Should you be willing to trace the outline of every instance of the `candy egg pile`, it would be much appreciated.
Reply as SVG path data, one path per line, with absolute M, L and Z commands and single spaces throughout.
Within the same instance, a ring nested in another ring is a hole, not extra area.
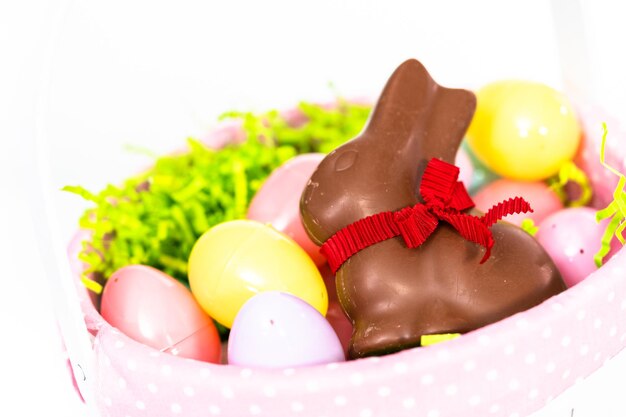
M 391 117 L 381 104 L 362 137 L 341 145 L 360 131 L 370 110 L 345 109 L 340 124 L 334 111 L 313 106 L 298 116 L 297 127 L 271 113 L 253 123 L 248 115 L 246 127 L 250 136 L 237 152 L 230 148 L 214 151 L 192 141 L 190 159 L 157 161 L 158 174 L 146 177 L 117 193 L 115 198 L 93 195 L 75 186 L 69 189 L 101 205 L 110 204 L 105 221 L 120 217 L 119 224 L 140 226 L 145 218 L 158 219 L 140 238 L 117 228 L 98 230 L 96 211 L 86 214 L 80 225 L 94 230 L 101 247 L 86 245 L 81 259 L 91 266 L 83 279 L 91 290 L 102 290 L 100 313 L 109 323 L 132 338 L 155 349 L 191 359 L 259 368 L 288 368 L 336 362 L 448 340 L 475 328 L 457 327 L 467 311 L 449 312 L 439 291 L 445 291 L 445 285 L 429 289 L 434 294 L 427 311 L 409 319 L 414 324 L 424 319 L 427 329 L 417 335 L 387 310 L 409 290 L 390 278 L 382 284 L 377 280 L 352 285 L 348 274 L 359 268 L 369 273 L 379 267 L 400 273 L 399 237 L 380 250 L 373 241 L 361 248 L 348 239 L 338 251 L 348 253 L 338 266 L 327 262 L 329 246 L 325 243 L 368 216 L 376 200 L 367 194 L 373 189 L 394 201 L 389 211 L 399 211 L 405 204 L 443 216 L 451 214 L 450 208 L 429 208 L 411 196 L 405 203 L 392 186 L 403 183 L 411 195 L 418 162 L 385 143 L 368 155 L 375 136 L 387 125 L 400 131 L 412 123 L 437 137 L 445 136 L 452 144 L 444 152 L 435 146 L 434 154 L 455 150 L 449 162 L 459 167 L 455 198 L 474 202 L 457 210 L 466 222 L 470 213 L 488 212 L 502 201 L 517 204 L 503 221 L 498 218 L 480 230 L 493 226 L 496 239 L 514 243 L 511 247 L 495 246 L 489 260 L 489 239 L 458 243 L 458 235 L 473 236 L 451 216 L 438 218 L 445 230 L 433 237 L 426 235 L 413 250 L 421 256 L 430 249 L 434 267 L 417 269 L 422 275 L 437 267 L 456 277 L 458 270 L 469 277 L 509 261 L 517 266 L 514 250 L 538 260 L 545 275 L 527 292 L 544 298 L 530 300 L 511 295 L 508 303 L 528 308 L 576 284 L 598 268 L 596 256 L 608 222 L 596 223 L 596 209 L 586 206 L 590 198 L 575 199 L 572 185 L 587 191 L 584 175 L 572 162 L 581 145 L 581 130 L 573 106 L 564 95 L 545 85 L 526 81 L 503 81 L 486 85 L 475 94 L 432 85 L 437 94 L 459 94 L 458 100 L 433 106 L 439 112 L 451 111 L 460 127 L 439 126 L 444 117 L 427 120 L 394 120 L 406 114 L 395 110 Z M 418 105 L 394 87 L 413 82 L 412 77 L 434 83 L 422 67 L 409 61 L 398 69 L 383 92 L 388 103 L 397 100 L 404 106 Z M 127 265 L 103 261 L 113 239 L 126 239 Z M 199 159 L 221 164 L 217 172 L 232 172 L 233 182 L 223 187 L 201 174 L 212 170 Z M 318 146 L 314 135 L 291 146 L 307 127 L 305 119 L 318 124 L 315 133 L 326 129 L 331 139 Z M 476 313 L 478 325 L 484 325 L 503 311 L 509 315 L 517 312 L 506 305 Z M 370 267 L 358 252 L 379 255 L 385 250 L 398 258 L 386 258 Z M 447 260 L 437 251 L 440 246 L 448 257 L 467 249 L 470 264 Z M 402 177 L 402 163 L 383 165 L 386 148 L 397 160 L 405 158 L 408 176 Z M 448 315 L 450 323 L 429 332 L 430 316 Z M 465 287 L 456 284 L 458 300 L 470 293 L 478 301 L 481 288 Z M 142 209 L 111 215 L 134 198 L 140 198 Z M 322 202 L 336 194 L 341 197 L 323 206 L 324 216 L 315 216 L 315 197 Z M 273 147 L 254 142 L 274 135 L 289 138 Z M 333 225 L 334 215 L 344 210 L 359 217 Z M 195 163 L 193 178 L 182 181 L 178 174 Z M 145 213 L 151 204 L 168 207 L 153 216 Z M 462 147 L 453 137 L 464 138 L 463 118 L 471 121 Z M 366 229 L 357 240 L 366 240 L 382 231 Z M 376 170 L 395 175 L 403 181 L 374 176 Z M 394 134 L 395 145 L 408 152 L 412 143 L 400 143 Z M 356 317 L 365 312 L 370 322 L 366 328 Z M 620 247 L 613 242 L 611 253 L 602 260 L 607 261 Z M 422 136 L 406 132 L 410 141 Z M 353 191 L 362 185 L 362 199 Z M 487 223 L 478 214 L 471 221 Z M 408 219 L 393 219 L 404 227 Z M 187 259 L 172 256 L 182 250 Z M 527 201 L 532 209 L 520 209 Z M 230 151 L 229 159 L 218 159 Z M 211 210 L 202 208 L 210 200 Z M 449 203 L 441 197 L 436 204 Z
M 566 284 L 571 287 L 581 281 L 598 267 L 594 263 L 594 255 L 600 250 L 600 242 L 607 223 L 596 223 L 596 210 L 589 207 L 572 208 L 590 202 L 571 199 L 563 186 L 554 178 L 574 167 L 572 160 L 579 150 L 581 141 L 581 130 L 572 106 L 564 95 L 542 84 L 517 81 L 504 81 L 487 85 L 477 92 L 478 104 L 476 114 L 467 133 L 468 146 L 479 161 L 502 177 L 482 186 L 474 195 L 477 208 L 484 210 L 507 195 L 519 195 L 531 202 L 534 212 L 527 214 L 510 216 L 507 220 L 521 226 L 527 225 L 529 232 L 533 233 L 555 262 Z M 609 260 L 618 247 L 614 241 L 611 252 L 604 260 Z

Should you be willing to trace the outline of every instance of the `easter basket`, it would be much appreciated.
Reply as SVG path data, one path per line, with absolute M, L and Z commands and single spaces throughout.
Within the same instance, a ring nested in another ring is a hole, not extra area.
M 93 394 L 91 402 L 102 416 L 150 415 L 221 416 L 279 416 L 300 415 L 312 417 L 418 416 L 441 417 L 466 416 L 525 416 L 542 407 L 575 383 L 591 374 L 626 346 L 626 280 L 626 253 L 622 250 L 581 283 L 531 309 L 444 343 L 383 356 L 317 366 L 271 370 L 211 364 L 166 354 L 137 342 L 122 334 L 103 319 L 94 305 L 94 299 L 79 280 L 83 266 L 77 259 L 78 243 L 89 236 L 79 231 L 70 247 L 69 254 L 86 328 L 92 337 L 92 370 L 89 376 Z M 607 118 L 596 109 L 583 109 L 579 111 L 584 131 L 584 140 L 576 161 L 587 173 L 594 189 L 594 206 L 603 207 L 610 201 L 617 181 L 600 163 L 601 122 Z M 624 133 L 611 130 L 608 148 L 608 162 L 622 169 L 624 159 L 617 145 L 626 141 Z M 229 126 L 214 130 L 205 141 L 210 145 L 218 145 L 242 137 L 237 127 Z
M 193 125 L 204 117 L 246 101 L 243 93 L 233 86 L 222 98 L 216 93 L 238 76 L 249 80 L 249 85 L 269 87 L 254 92 L 264 105 L 285 103 L 268 103 L 285 73 L 271 79 L 260 64 L 252 71 L 250 61 L 269 62 L 276 59 L 269 47 L 256 49 L 269 55 L 233 57 L 237 43 L 222 43 L 219 25 L 206 25 L 206 15 L 192 8 L 180 13 L 159 8 L 164 21 L 146 19 L 144 6 L 102 7 L 64 2 L 66 9 L 59 11 L 43 61 L 42 97 L 35 111 L 38 132 L 34 132 L 33 171 L 39 170 L 39 181 L 33 181 L 33 189 L 43 186 L 42 198 L 33 202 L 46 213 L 37 219 L 43 256 L 47 262 L 58 318 L 78 390 L 95 416 L 224 416 L 389 417 L 412 416 L 436 417 L 479 416 L 521 417 L 530 415 L 603 366 L 626 346 L 626 253 L 621 249 L 603 266 L 579 284 L 533 308 L 444 343 L 382 356 L 324 365 L 270 370 L 202 362 L 164 353 L 133 340 L 106 322 L 97 310 L 98 299 L 80 281 L 85 266 L 77 258 L 81 240 L 89 240 L 89 233 L 78 231 L 66 252 L 57 229 L 60 217 L 53 214 L 59 187 L 76 180 L 76 173 L 91 170 L 111 182 L 114 174 L 129 175 L 138 168 L 134 162 L 126 167 L 117 147 L 115 171 L 102 143 L 121 136 L 112 126 L 131 124 L 142 128 L 123 131 L 127 141 L 151 144 L 180 134 L 179 127 Z M 484 13 L 485 21 L 465 18 L 460 1 L 458 15 L 471 22 L 461 37 L 449 36 L 449 26 L 432 17 L 445 12 L 449 5 L 436 6 L 431 13 L 403 13 L 397 10 L 389 21 L 389 33 L 404 58 L 418 53 L 433 62 L 444 53 L 458 57 L 436 69 L 472 79 L 513 73 L 521 48 L 528 49 L 527 26 L 533 11 L 518 10 L 514 19 L 501 19 L 502 31 L 521 34 L 508 55 L 504 42 L 496 57 L 491 46 L 487 54 L 475 56 L 481 36 L 472 36 L 477 28 L 486 27 L 489 41 L 493 40 L 492 13 Z M 576 54 L 560 57 L 568 92 L 578 92 L 578 113 L 585 136 L 575 163 L 587 173 L 594 191 L 593 208 L 604 208 L 612 199 L 617 179 L 600 164 L 601 122 L 608 122 L 607 162 L 622 172 L 626 171 L 625 133 L 598 108 L 585 107 L 583 98 L 590 97 L 584 72 L 587 62 L 574 8 L 561 7 L 554 16 L 560 50 L 576 44 Z M 341 58 L 348 53 L 333 31 L 307 30 L 327 43 L 324 54 L 336 46 L 334 68 L 338 83 L 371 83 L 358 78 Z M 530 77 L 548 78 L 553 49 L 539 34 L 536 46 L 548 46 L 533 51 Z M 241 128 L 226 125 L 212 130 L 204 142 L 215 147 L 242 138 Z M 333 55 L 303 57 L 298 51 L 314 49 L 293 41 L 288 59 L 306 61 L 312 72 L 328 69 L 315 63 L 333 61 Z M 289 32 L 282 26 L 306 33 L 306 22 L 293 18 L 294 25 L 279 14 L 280 24 L 265 24 L 257 34 L 260 40 L 276 26 L 278 38 Z M 362 14 L 356 3 L 345 8 L 345 22 L 357 15 L 369 27 L 380 25 L 379 13 Z M 66 230 L 74 230 L 78 215 L 62 204 L 65 217 L 72 219 Z M 77 158 L 77 144 L 87 142 L 91 158 Z M 315 96 L 320 87 L 311 82 L 310 89 L 296 92 L 303 97 Z M 421 24 L 396 24 L 403 17 L 424 18 Z M 268 6 L 259 4 L 260 10 L 240 16 L 245 27 L 247 15 L 257 18 Z M 383 55 L 367 62 L 372 65 L 400 58 Z M 298 83 L 285 83 L 283 91 L 300 85 L 306 74 L 297 74 Z M 250 51 L 250 37 L 241 37 L 241 51 Z M 136 38 L 138 20 L 149 25 L 140 32 L 146 38 Z M 175 15 L 181 17 L 178 30 L 166 31 L 164 27 L 176 27 Z M 467 75 L 454 66 L 465 59 Z M 210 43 L 208 33 L 213 29 L 218 43 Z M 368 78 L 377 71 L 360 71 Z M 365 37 L 362 44 L 380 40 Z M 161 117 L 171 123 L 154 123 Z M 329 13 L 320 13 L 316 24 Z M 85 131 L 94 135 L 85 142 Z M 552 36 L 550 26 L 543 38 Z M 509 67 L 497 67 L 510 60 Z

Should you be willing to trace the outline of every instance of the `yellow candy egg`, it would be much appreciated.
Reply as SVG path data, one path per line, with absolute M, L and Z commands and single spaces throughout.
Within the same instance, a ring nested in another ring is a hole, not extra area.
M 248 220 L 237 220 L 220 224 L 205 232 L 195 244 L 190 255 L 188 273 L 191 290 L 196 299 L 206 313 L 223 325 L 230 328 L 238 312 L 245 302 L 256 294 L 265 291 L 278 291 L 290 293 L 304 300 L 325 316 L 328 306 L 328 293 L 319 271 L 309 256 L 292 240 L 268 225 Z
M 581 131 L 578 121 L 571 105 L 565 96 L 544 84 L 525 81 L 504 81 L 489 84 L 477 92 L 477 109 L 467 134 L 468 143 L 476 155 L 486 166 L 499 175 L 518 180 L 541 180 L 556 174 L 562 165 L 573 158 L 580 143 Z

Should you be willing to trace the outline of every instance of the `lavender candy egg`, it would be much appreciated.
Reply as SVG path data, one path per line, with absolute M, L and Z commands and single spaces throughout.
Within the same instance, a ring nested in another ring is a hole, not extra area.
M 228 347 L 228 364 L 261 368 L 274 368 L 297 367 L 345 361 L 344 351 L 338 337 L 326 319 L 317 310 L 301 299 L 290 294 L 276 291 L 270 291 L 257 294 L 245 303 L 236 317 L 230 332 Z
M 591 273 L 597 269 L 594 260 L 595 253 L 600 249 L 601 239 L 607 224 L 605 220 L 599 224 L 595 220 L 595 210 L 588 207 L 562 209 L 554 213 L 541 222 L 536 237 L 554 261 L 568 287 L 572 287 L 582 281 Z M 605 263 L 619 248 L 618 241 L 614 240 L 611 251 L 605 259 Z

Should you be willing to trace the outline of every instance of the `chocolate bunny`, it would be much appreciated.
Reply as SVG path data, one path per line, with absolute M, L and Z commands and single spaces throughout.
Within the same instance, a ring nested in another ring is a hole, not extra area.
M 495 244 L 488 260 L 480 264 L 486 249 L 465 239 L 447 223 L 441 222 L 429 238 L 417 248 L 408 248 L 400 237 L 395 237 L 367 247 L 347 259 L 337 272 L 336 280 L 339 299 L 346 314 L 355 326 L 349 352 L 352 358 L 388 353 L 420 345 L 421 335 L 468 332 L 534 306 L 566 288 L 554 263 L 534 238 L 518 227 L 501 221 L 491 227 Z M 313 241 L 321 245 L 343 228 L 368 216 L 387 211 L 396 211 L 423 202 L 418 191 L 428 161 L 434 157 L 453 164 L 461 141 L 474 113 L 476 102 L 474 94 L 466 90 L 445 88 L 438 85 L 418 60 L 407 60 L 395 71 L 387 83 L 365 129 L 359 136 L 333 151 L 323 160 L 308 182 L 301 199 L 301 212 L 304 226 Z M 469 214 L 480 214 L 474 209 Z

